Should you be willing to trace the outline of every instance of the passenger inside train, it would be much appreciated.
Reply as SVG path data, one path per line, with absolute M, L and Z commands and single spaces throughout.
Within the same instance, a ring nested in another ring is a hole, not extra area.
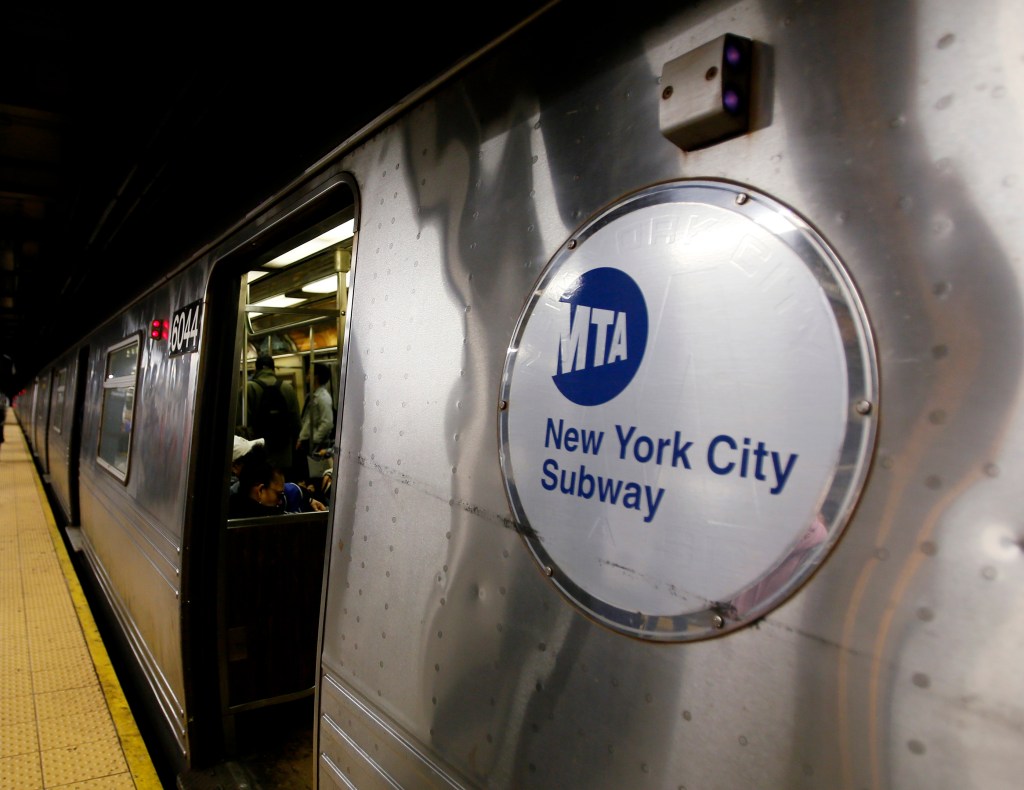
M 330 390 L 331 380 L 330 370 L 326 364 L 317 363 L 313 365 L 313 388 L 311 394 L 307 395 L 301 418 L 301 428 L 295 448 L 305 460 L 307 469 L 304 477 L 311 481 L 316 481 L 321 477 L 326 466 L 326 462 L 321 453 L 331 445 L 334 432 L 334 423 L 333 402 Z
M 255 361 L 255 373 L 246 386 L 246 425 L 251 427 L 254 436 L 264 437 L 266 450 L 271 462 L 283 470 L 290 470 L 293 464 L 292 448 L 296 441 L 300 427 L 300 415 L 298 401 L 294 386 L 286 379 L 281 379 L 276 375 L 274 358 L 268 354 L 260 354 Z
M 314 497 L 311 491 L 302 485 L 287 481 L 284 472 L 271 461 L 266 451 L 263 438 L 248 440 L 236 435 L 234 439 L 228 518 L 247 518 L 327 510 L 326 505 Z
M 238 489 L 229 497 L 228 518 L 246 518 L 276 515 L 284 513 L 285 476 L 264 454 L 257 450 L 249 453 L 240 470 Z
M 230 493 L 233 494 L 238 490 L 239 482 L 239 475 L 250 453 L 254 448 L 263 447 L 265 443 L 263 438 L 258 438 L 250 440 L 236 434 L 233 441 L 231 472 L 229 487 Z
M 293 482 L 285 482 L 284 509 L 285 513 L 323 512 L 327 510 L 327 505 L 315 496 L 315 492 L 307 486 L 303 486 Z

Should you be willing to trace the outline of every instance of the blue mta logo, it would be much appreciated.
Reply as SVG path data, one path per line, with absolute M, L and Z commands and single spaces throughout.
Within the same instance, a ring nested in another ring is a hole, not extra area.
M 585 272 L 559 299 L 570 305 L 569 310 L 563 310 L 554 383 L 564 396 L 578 405 L 589 406 L 604 404 L 619 395 L 631 381 L 639 368 L 645 351 L 648 332 L 647 308 L 642 292 L 633 279 L 619 269 L 604 267 Z

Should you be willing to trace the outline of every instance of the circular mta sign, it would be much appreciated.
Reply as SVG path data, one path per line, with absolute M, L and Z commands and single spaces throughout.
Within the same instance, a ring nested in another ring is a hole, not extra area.
M 551 581 L 589 616 L 618 631 L 649 640 L 683 641 L 725 634 L 761 617 L 797 590 L 836 543 L 860 494 L 873 448 L 877 413 L 877 367 L 867 318 L 848 274 L 822 238 L 794 212 L 765 195 L 726 182 L 686 181 L 653 186 L 626 198 L 594 217 L 566 242 L 545 269 L 517 325 L 503 371 L 499 413 L 501 463 L 509 504 L 531 551 Z

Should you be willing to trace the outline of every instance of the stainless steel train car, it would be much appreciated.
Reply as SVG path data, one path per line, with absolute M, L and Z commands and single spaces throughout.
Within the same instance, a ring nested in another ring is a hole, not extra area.
M 313 724 L 309 779 L 319 788 L 1017 788 L 1024 773 L 1024 608 L 1024 525 L 1016 480 L 1024 473 L 1024 259 L 1019 252 L 1024 184 L 1024 5 L 1007 0 L 970 4 L 711 0 L 614 8 L 559 2 L 415 93 L 259 205 L 239 207 L 239 222 L 47 368 L 16 410 L 129 646 L 182 775 L 230 756 L 245 720 L 303 703 Z M 304 395 L 311 361 L 330 365 L 337 413 L 333 494 L 328 512 L 231 521 L 225 491 L 243 380 L 262 350 Z

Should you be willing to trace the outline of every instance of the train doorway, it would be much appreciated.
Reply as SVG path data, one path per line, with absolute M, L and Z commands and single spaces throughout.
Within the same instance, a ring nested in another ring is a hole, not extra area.
M 257 785 L 290 788 L 314 787 L 315 763 L 313 748 L 320 612 L 332 506 L 332 475 L 356 209 L 347 184 L 337 184 L 322 201 L 299 200 L 296 208 L 261 224 L 255 238 L 236 243 L 211 280 L 211 296 L 226 306 L 235 299 L 234 343 L 221 343 L 208 380 L 217 377 L 217 433 L 232 452 L 223 476 L 219 529 L 207 545 L 216 577 L 206 592 L 215 602 L 215 615 L 207 619 L 207 632 L 216 644 L 216 667 L 204 670 L 206 692 L 218 703 L 205 702 L 207 727 L 194 730 L 198 739 L 221 742 L 221 765 L 240 767 Z

